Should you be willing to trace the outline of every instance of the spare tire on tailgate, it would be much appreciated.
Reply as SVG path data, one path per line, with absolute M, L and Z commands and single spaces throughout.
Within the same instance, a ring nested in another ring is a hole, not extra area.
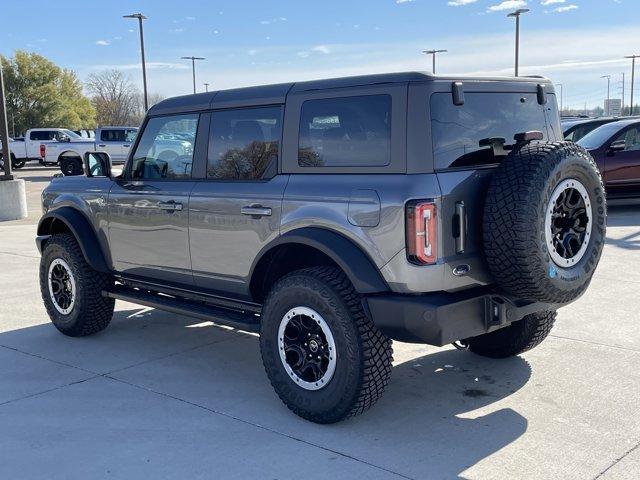
M 570 142 L 528 144 L 511 152 L 496 170 L 491 179 L 484 208 L 483 239 L 486 261 L 496 282 L 506 293 L 520 298 L 552 303 L 566 303 L 578 298 L 587 288 L 600 258 L 605 240 L 606 224 L 606 197 L 600 174 L 593 159 L 585 149 Z

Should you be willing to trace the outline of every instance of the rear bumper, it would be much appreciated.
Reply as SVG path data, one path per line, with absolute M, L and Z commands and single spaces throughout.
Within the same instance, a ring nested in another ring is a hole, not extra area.
M 459 340 L 481 335 L 505 327 L 529 314 L 541 311 L 555 310 L 563 305 L 527 301 L 515 299 L 494 292 L 492 287 L 482 287 L 454 293 L 440 292 L 419 295 L 389 294 L 371 295 L 366 297 L 364 302 L 375 324 L 381 331 L 394 340 L 412 343 L 423 343 L 438 346 L 442 346 Z

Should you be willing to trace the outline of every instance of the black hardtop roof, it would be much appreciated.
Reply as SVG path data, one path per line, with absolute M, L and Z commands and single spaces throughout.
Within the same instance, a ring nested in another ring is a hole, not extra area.
M 548 79 L 541 77 L 474 77 L 452 76 L 436 76 L 429 73 L 419 72 L 398 72 L 326 79 L 248 87 L 200 93 L 169 98 L 160 102 L 149 109 L 148 115 L 160 115 L 198 111 L 219 108 L 283 104 L 289 93 L 338 88 L 384 84 L 418 82 L 449 81 L 476 82 L 550 83 Z

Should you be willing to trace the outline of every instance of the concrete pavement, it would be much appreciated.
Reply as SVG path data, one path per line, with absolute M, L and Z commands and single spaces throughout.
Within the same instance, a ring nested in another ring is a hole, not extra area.
M 48 321 L 40 296 L 37 278 L 39 256 L 34 244 L 38 193 L 53 171 L 36 169 L 17 173 L 27 180 L 30 219 L 0 223 L 0 404 L 0 478 L 40 479 L 135 478 L 329 478 L 608 479 L 637 479 L 640 465 L 640 270 L 640 207 L 613 208 L 609 219 L 608 244 L 589 292 L 577 302 L 561 310 L 553 335 L 538 348 L 518 358 L 496 361 L 451 349 L 394 343 L 395 361 L 391 382 L 383 399 L 365 415 L 336 425 L 318 426 L 297 418 L 281 404 L 264 374 L 255 335 L 118 301 L 112 326 L 95 336 L 73 340 L 58 333 Z

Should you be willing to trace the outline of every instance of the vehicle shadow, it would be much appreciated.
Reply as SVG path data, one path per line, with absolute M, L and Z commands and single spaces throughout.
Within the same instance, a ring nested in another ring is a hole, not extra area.
M 606 242 L 617 247 L 632 250 L 640 250 L 640 206 L 610 206 L 608 210 L 607 223 L 607 227 L 638 227 L 630 232 L 628 228 L 623 236 L 613 235 L 608 231 Z
M 188 402 L 241 420 L 411 477 L 428 478 L 455 478 L 467 469 L 512 443 L 527 430 L 527 420 L 514 409 L 495 406 L 526 384 L 531 375 L 531 366 L 521 357 L 495 361 L 452 349 L 437 350 L 422 346 L 396 345 L 396 357 L 403 359 L 394 366 L 391 381 L 383 397 L 375 407 L 361 416 L 333 425 L 316 425 L 298 418 L 279 401 L 267 379 L 260 358 L 258 340 L 255 335 L 159 311 L 135 309 L 116 312 L 112 324 L 107 330 L 91 337 L 72 339 L 58 334 L 51 325 L 45 324 L 0 334 L 0 345 L 5 345 L 65 364 L 101 371 L 103 375 Z M 107 446 L 111 450 L 120 448 L 117 444 Z

